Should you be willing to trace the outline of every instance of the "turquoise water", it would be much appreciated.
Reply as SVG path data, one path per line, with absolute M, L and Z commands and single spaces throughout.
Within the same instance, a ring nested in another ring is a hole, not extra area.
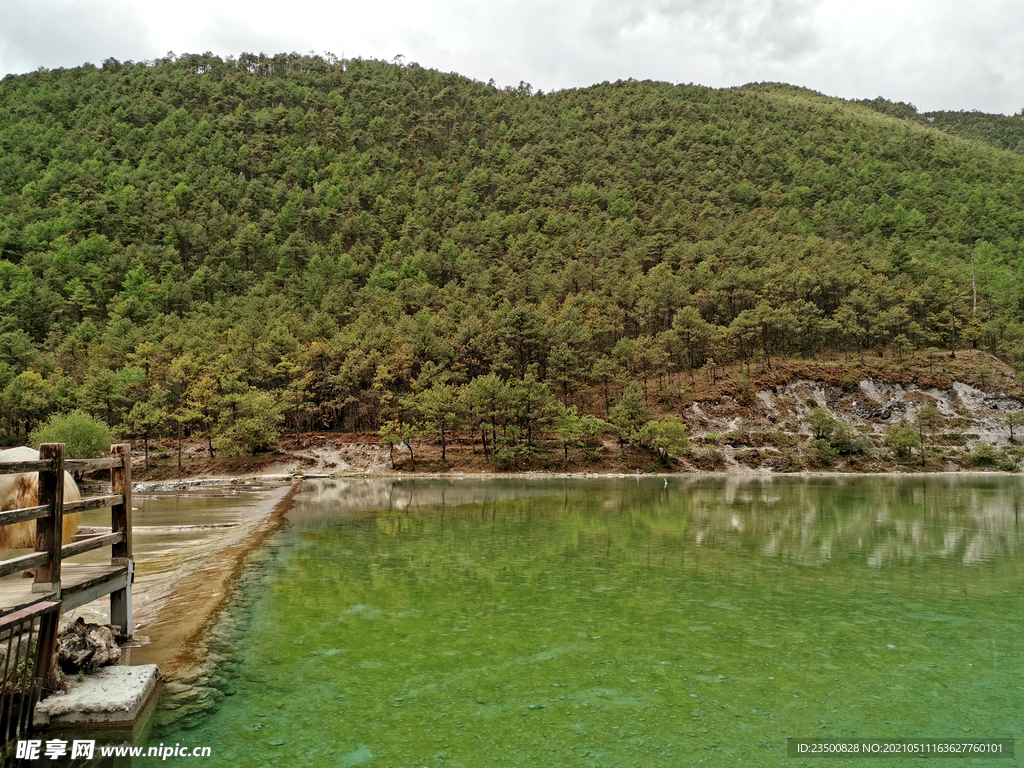
M 224 620 L 231 636 L 218 669 L 227 697 L 194 729 L 158 733 L 152 742 L 209 745 L 214 753 L 203 765 L 400 766 L 531 766 L 816 765 L 818 761 L 785 758 L 785 738 L 1014 737 L 1024 734 L 1024 550 L 1019 518 L 1024 486 L 1015 478 L 847 478 L 402 481 L 306 481 L 287 525 L 249 570 Z

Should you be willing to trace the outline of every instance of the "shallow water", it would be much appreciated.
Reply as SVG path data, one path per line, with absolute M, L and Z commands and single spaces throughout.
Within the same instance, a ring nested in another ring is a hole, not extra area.
M 206 765 L 415 766 L 814 765 L 785 757 L 785 738 L 1012 737 L 1024 733 L 1024 541 L 1020 529 L 1024 484 L 1014 478 L 914 478 L 853 478 L 387 481 L 306 481 L 286 527 L 248 573 L 222 624 L 233 637 L 218 670 L 227 697 L 196 729 L 156 733 L 151 743 L 212 746 Z
M 224 540 L 249 518 L 255 504 L 280 483 L 246 483 L 246 484 L 133 494 L 133 551 L 135 563 L 134 602 L 136 620 L 146 624 L 135 635 L 147 643 L 148 625 L 159 605 L 150 599 L 164 594 L 183 569 L 200 562 L 222 548 Z M 103 597 L 78 609 L 75 613 L 88 621 L 106 623 L 109 619 L 109 598 Z M 112 525 L 110 509 L 89 510 L 81 515 L 81 525 L 108 528 Z M 110 548 L 101 548 L 70 558 L 75 563 L 104 563 L 110 560 Z M 202 602 L 202 595 L 194 595 L 197 602 Z
M 235 486 L 133 494 L 133 549 L 135 556 L 137 574 L 146 574 L 155 569 L 159 569 L 164 560 L 174 561 L 177 556 L 223 533 L 224 528 L 239 524 L 246 516 L 247 510 L 266 489 L 263 485 Z M 111 521 L 110 509 L 89 510 L 82 514 L 81 525 L 109 528 Z M 76 557 L 74 562 L 102 562 L 109 559 L 109 550 L 101 549 Z

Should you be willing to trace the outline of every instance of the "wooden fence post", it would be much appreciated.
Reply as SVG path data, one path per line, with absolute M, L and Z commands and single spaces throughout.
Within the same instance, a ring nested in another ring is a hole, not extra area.
M 125 588 L 110 593 L 110 621 L 121 628 L 121 637 L 127 638 L 133 635 L 132 601 L 131 590 L 134 577 L 134 565 L 132 556 L 131 446 L 127 443 L 111 446 L 111 455 L 121 459 L 121 466 L 111 468 L 111 493 L 123 496 L 123 502 L 111 506 L 112 531 L 123 533 L 123 541 L 112 545 L 112 565 L 126 565 L 128 569 L 128 579 Z
M 37 658 L 36 667 L 37 689 L 37 700 L 43 688 L 51 685 L 51 678 L 54 673 L 57 654 L 56 643 L 59 625 L 60 613 L 60 603 L 42 603 L 53 607 L 41 615 L 37 644 Z
M 55 592 L 58 600 L 60 596 L 62 532 L 63 524 L 64 474 L 65 445 L 60 443 L 41 444 L 40 451 L 40 460 L 51 460 L 51 469 L 38 472 L 38 505 L 50 506 L 50 514 L 36 521 L 36 552 L 48 552 L 49 558 L 47 563 L 36 568 L 32 592 Z

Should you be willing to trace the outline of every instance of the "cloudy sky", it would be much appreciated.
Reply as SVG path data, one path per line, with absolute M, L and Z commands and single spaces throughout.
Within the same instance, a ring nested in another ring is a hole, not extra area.
M 757 81 L 783 81 L 847 98 L 882 97 L 914 103 L 921 110 L 968 109 L 1015 114 L 1024 109 L 1024 26 L 1021 0 L 585 0 L 363 0 L 285 0 L 0 0 L 0 74 L 97 63 L 109 58 L 140 61 L 175 53 L 211 51 L 222 56 L 247 52 L 328 52 L 347 57 L 395 58 L 506 85 L 527 81 L 537 88 L 549 90 L 633 77 L 722 87 Z

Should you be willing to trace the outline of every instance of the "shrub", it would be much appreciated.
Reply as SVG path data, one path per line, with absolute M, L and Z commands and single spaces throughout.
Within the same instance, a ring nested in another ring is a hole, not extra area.
M 496 470 L 512 472 L 522 469 L 524 462 L 529 462 L 535 457 L 536 453 L 531 447 L 526 445 L 512 446 L 502 445 L 497 448 L 493 455 L 494 466 Z
M 679 456 L 685 451 L 689 444 L 686 424 L 676 416 L 668 416 L 663 419 L 648 421 L 639 432 L 641 443 L 648 446 L 657 451 L 662 461 L 667 461 L 670 456 Z
M 64 414 L 54 414 L 42 425 L 32 432 L 29 439 L 32 445 L 37 448 L 44 443 L 66 443 L 65 454 L 67 458 L 92 458 L 108 452 L 112 441 L 110 431 L 106 424 L 79 410 L 75 410 Z
M 740 380 L 738 387 L 738 401 L 743 404 L 750 404 L 756 399 L 756 391 L 748 374 L 744 372 Z
M 761 465 L 762 461 L 760 451 L 753 449 L 743 449 L 735 453 L 734 457 L 738 463 L 742 464 L 749 467 L 756 468 Z
M 997 456 L 996 448 L 993 444 L 986 442 L 979 442 L 968 457 L 969 465 L 976 466 L 992 466 L 996 464 Z
M 829 441 L 831 445 L 840 455 L 860 455 L 869 453 L 872 447 L 870 439 L 846 424 L 839 423 Z
M 516 452 L 511 448 L 504 446 L 493 452 L 493 462 L 496 470 L 501 471 L 514 471 L 518 468 Z
M 280 435 L 280 426 L 283 421 L 283 406 L 269 393 L 250 391 L 239 399 L 236 418 L 232 424 L 223 430 L 218 440 L 219 448 L 233 455 L 245 452 L 252 454 L 273 449 Z
M 822 467 L 829 467 L 833 465 L 837 456 L 836 452 L 829 441 L 824 439 L 815 439 L 809 444 L 808 456 L 810 463 L 815 466 Z
M 841 422 L 834 418 L 826 408 L 818 407 L 813 409 L 810 419 L 811 426 L 816 439 L 823 440 L 829 440 L 841 425 Z
M 898 457 L 907 457 L 911 454 L 911 449 L 919 444 L 919 438 L 915 429 L 904 421 L 903 423 L 891 425 L 886 429 L 885 440 L 885 445 L 894 451 Z
M 725 455 L 718 448 L 709 447 L 692 450 L 690 456 L 691 461 L 700 469 L 709 470 L 719 470 L 725 466 Z
M 841 455 L 862 454 L 868 453 L 871 448 L 870 440 L 860 434 L 852 427 L 835 417 L 825 408 L 816 408 L 812 411 L 810 422 L 816 441 L 826 441 L 834 452 Z

